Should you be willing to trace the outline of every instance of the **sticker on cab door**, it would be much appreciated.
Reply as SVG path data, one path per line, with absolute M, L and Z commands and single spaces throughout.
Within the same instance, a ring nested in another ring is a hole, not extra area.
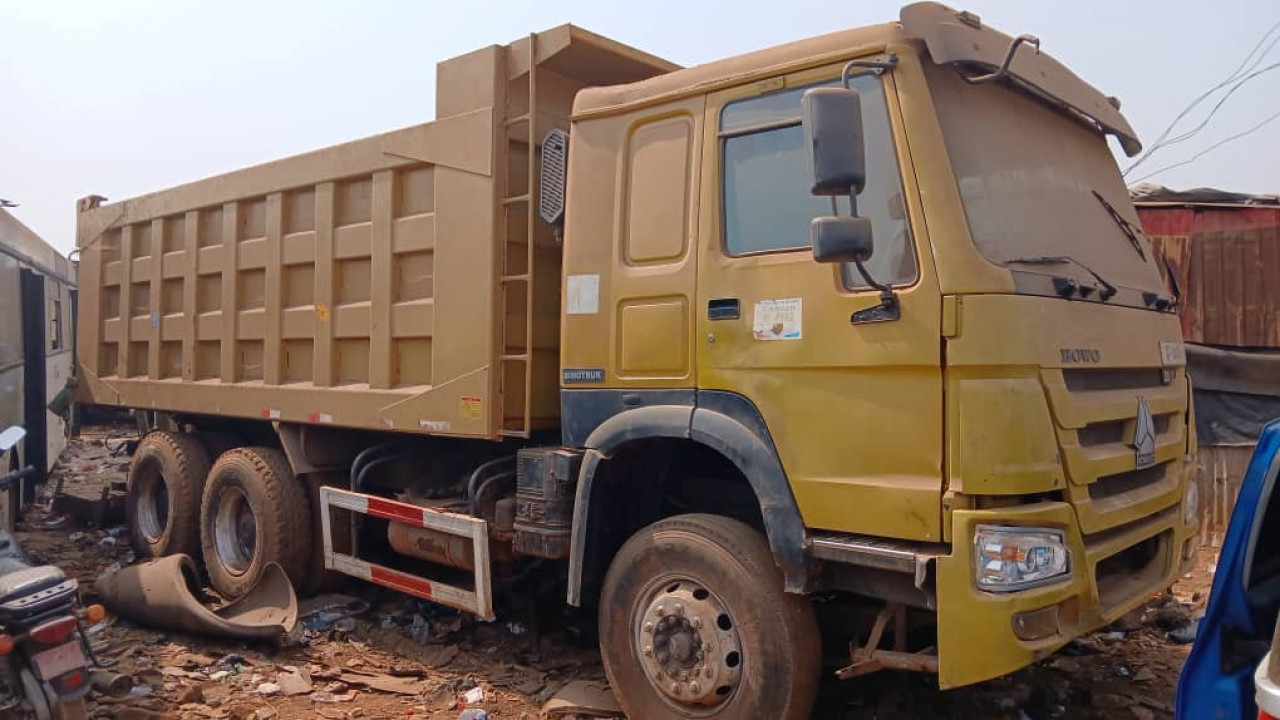
M 566 299 L 566 313 L 572 315 L 593 315 L 599 313 L 599 282 L 600 276 L 596 274 L 584 274 L 567 276 Z
M 765 300 L 755 302 L 753 320 L 753 337 L 757 340 L 797 340 L 802 338 L 802 298 L 797 298 Z

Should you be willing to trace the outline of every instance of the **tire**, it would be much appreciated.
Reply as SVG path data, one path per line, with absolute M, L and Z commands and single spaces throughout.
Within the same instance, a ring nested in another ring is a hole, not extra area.
M 660 521 L 638 531 L 620 548 L 606 575 L 600 605 L 600 648 L 608 678 L 626 715 L 632 718 L 688 718 L 798 720 L 808 718 L 816 699 L 821 669 L 820 636 L 813 607 L 805 598 L 784 593 L 784 580 L 762 535 L 744 523 L 720 516 L 689 513 Z
M 327 570 L 325 566 L 323 529 L 320 522 L 313 522 L 309 559 L 308 576 L 305 582 L 295 581 L 295 587 L 300 595 L 307 597 L 323 593 L 337 591 L 350 577 L 337 571 Z M 320 506 L 319 496 L 320 488 L 327 485 L 341 486 L 346 477 L 344 473 L 333 473 L 317 472 L 304 475 L 308 501 L 312 509 Z M 340 537 L 334 537 L 334 550 L 346 553 L 350 553 L 349 541 L 341 537 L 341 533 L 337 533 Z
M 52 706 L 55 720 L 86 720 L 89 716 L 87 710 L 86 702 L 83 698 L 75 700 L 62 702 Z
M 257 583 L 267 563 L 278 563 L 297 587 L 305 585 L 308 578 L 312 523 L 306 488 L 294 475 L 283 453 L 270 448 L 237 448 L 222 454 L 211 469 L 201 503 L 199 528 L 205 566 L 212 586 L 225 598 L 234 599 L 244 595 Z
M 208 455 L 202 444 L 189 435 L 165 431 L 151 431 L 140 441 L 131 461 L 128 478 L 125 508 L 131 543 L 138 558 L 143 559 L 183 553 L 198 559 L 200 550 L 199 517 L 202 491 L 210 466 Z

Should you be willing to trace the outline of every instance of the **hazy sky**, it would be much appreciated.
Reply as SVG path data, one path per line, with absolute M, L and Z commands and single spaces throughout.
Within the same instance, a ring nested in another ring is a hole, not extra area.
M 838 29 L 897 19 L 899 3 L 876 0 L 833 2 L 818 0 L 703 2 L 696 0 L 544 0 L 534 3 L 368 1 L 246 2 L 0 0 L 0 196 L 21 204 L 14 214 L 62 251 L 74 247 L 75 199 L 94 192 L 118 200 L 252 164 L 433 119 L 435 62 L 490 44 L 508 41 L 568 21 L 687 66 Z M 1267 29 L 1280 19 L 1280 4 L 1270 0 L 1190 2 L 971 0 L 957 4 L 1011 35 L 1028 31 L 1042 38 L 1042 47 L 1108 94 L 1115 94 L 1144 142 L 1149 144 L 1186 103 L 1230 74 Z M 1280 125 L 1278 121 L 1189 165 L 1152 178 L 1172 187 L 1211 186 L 1249 192 L 1280 192 Z M 1279 69 L 1242 86 L 1199 136 L 1154 157 L 1143 170 L 1159 170 L 1280 111 Z M 1262 65 L 1280 60 L 1280 47 Z

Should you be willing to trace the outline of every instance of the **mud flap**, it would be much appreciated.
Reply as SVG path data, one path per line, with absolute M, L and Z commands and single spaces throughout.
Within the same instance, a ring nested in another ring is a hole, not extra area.
M 187 632 L 198 635 L 282 643 L 291 637 L 297 627 L 298 611 L 297 599 L 288 576 L 278 564 L 270 563 L 265 566 L 261 579 L 241 598 L 216 611 L 211 610 L 199 601 L 195 594 L 200 591 L 197 568 L 193 560 L 185 554 L 175 554 L 127 567 L 99 578 L 95 586 L 105 606 L 113 613 L 144 626 Z

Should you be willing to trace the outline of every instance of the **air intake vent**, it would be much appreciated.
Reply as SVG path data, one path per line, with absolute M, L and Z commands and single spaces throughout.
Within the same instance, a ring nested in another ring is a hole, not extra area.
M 562 226 L 564 218 L 567 171 L 568 134 L 557 129 L 549 132 L 542 141 L 539 199 L 539 214 L 542 219 L 558 228 Z

